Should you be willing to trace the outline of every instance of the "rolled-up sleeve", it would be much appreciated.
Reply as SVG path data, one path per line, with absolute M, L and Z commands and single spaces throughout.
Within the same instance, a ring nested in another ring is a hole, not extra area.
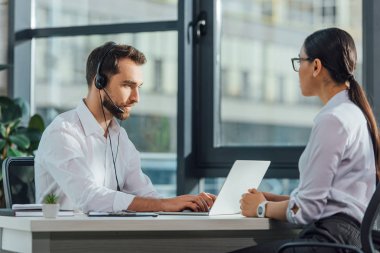
M 289 222 L 300 224 L 307 224 L 320 218 L 324 210 L 329 196 L 332 183 L 346 146 L 348 140 L 348 136 L 346 131 L 339 120 L 330 113 L 319 118 L 312 130 L 310 139 L 300 159 L 299 165 L 300 169 L 300 180 L 299 187 L 292 192 L 287 210 L 287 218 Z

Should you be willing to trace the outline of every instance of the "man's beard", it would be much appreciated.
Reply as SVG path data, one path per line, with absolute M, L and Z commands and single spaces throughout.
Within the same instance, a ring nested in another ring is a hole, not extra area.
M 120 120 L 125 120 L 127 117 L 124 116 L 124 113 L 119 112 L 115 105 L 112 102 L 107 96 L 105 96 L 102 104 L 113 116 Z

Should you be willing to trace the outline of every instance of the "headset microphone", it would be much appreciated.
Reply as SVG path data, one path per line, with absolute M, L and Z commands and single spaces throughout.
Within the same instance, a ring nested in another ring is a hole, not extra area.
M 114 108 L 117 113 L 124 113 L 125 111 L 115 104 L 109 95 L 105 88 L 103 88 L 103 90 L 111 102 L 111 104 L 112 104 Z
M 103 73 L 101 73 L 101 68 L 106 56 L 113 50 L 116 45 L 114 42 L 110 42 L 110 47 L 106 52 L 100 59 L 97 66 L 95 78 L 95 87 L 100 90 L 104 90 L 105 93 L 109 99 L 110 100 L 115 112 L 121 114 L 125 112 L 124 110 L 117 106 L 111 98 L 106 90 L 106 88 L 108 80 L 107 76 Z

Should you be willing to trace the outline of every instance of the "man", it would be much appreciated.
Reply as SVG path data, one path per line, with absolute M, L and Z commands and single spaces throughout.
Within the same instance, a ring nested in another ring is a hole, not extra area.
M 78 209 L 85 212 L 92 211 L 107 211 L 114 212 L 126 209 L 136 211 L 177 211 L 188 209 L 195 211 L 207 211 L 212 205 L 215 199 L 215 195 L 203 193 L 196 195 L 186 195 L 165 199 L 159 197 L 150 180 L 141 170 L 140 158 L 139 153 L 129 139 L 126 132 L 115 119 L 124 120 L 129 117 L 133 106 L 139 101 L 139 89 L 143 82 L 142 66 L 146 61 L 145 56 L 132 46 L 118 45 L 112 42 L 108 42 L 92 51 L 87 60 L 86 77 L 89 89 L 87 97 L 81 101 L 77 108 L 59 115 L 47 128 L 43 135 L 35 158 L 36 188 L 36 196 L 37 202 L 42 202 L 45 195 L 49 193 L 54 193 L 59 196 L 59 200 L 62 209 Z

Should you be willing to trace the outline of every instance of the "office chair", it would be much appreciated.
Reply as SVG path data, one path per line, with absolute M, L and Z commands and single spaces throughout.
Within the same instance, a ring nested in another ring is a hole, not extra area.
M 12 208 L 12 204 L 30 204 L 35 203 L 35 192 L 34 169 L 34 157 L 8 157 L 3 161 L 2 170 L 4 190 L 6 208 Z
M 285 249 L 294 248 L 296 247 L 301 248 L 309 247 L 324 248 L 334 248 L 338 249 L 347 250 L 344 252 L 349 252 L 368 253 L 379 252 L 375 249 L 379 249 L 380 241 L 380 231 L 374 230 L 373 229 L 374 224 L 378 217 L 379 212 L 380 208 L 380 182 L 376 188 L 375 192 L 373 195 L 365 212 L 361 226 L 360 235 L 361 233 L 361 241 L 362 247 L 361 249 L 355 246 L 333 243 L 304 242 L 295 242 L 287 243 L 281 246 L 277 252 L 279 253 L 283 253 Z

